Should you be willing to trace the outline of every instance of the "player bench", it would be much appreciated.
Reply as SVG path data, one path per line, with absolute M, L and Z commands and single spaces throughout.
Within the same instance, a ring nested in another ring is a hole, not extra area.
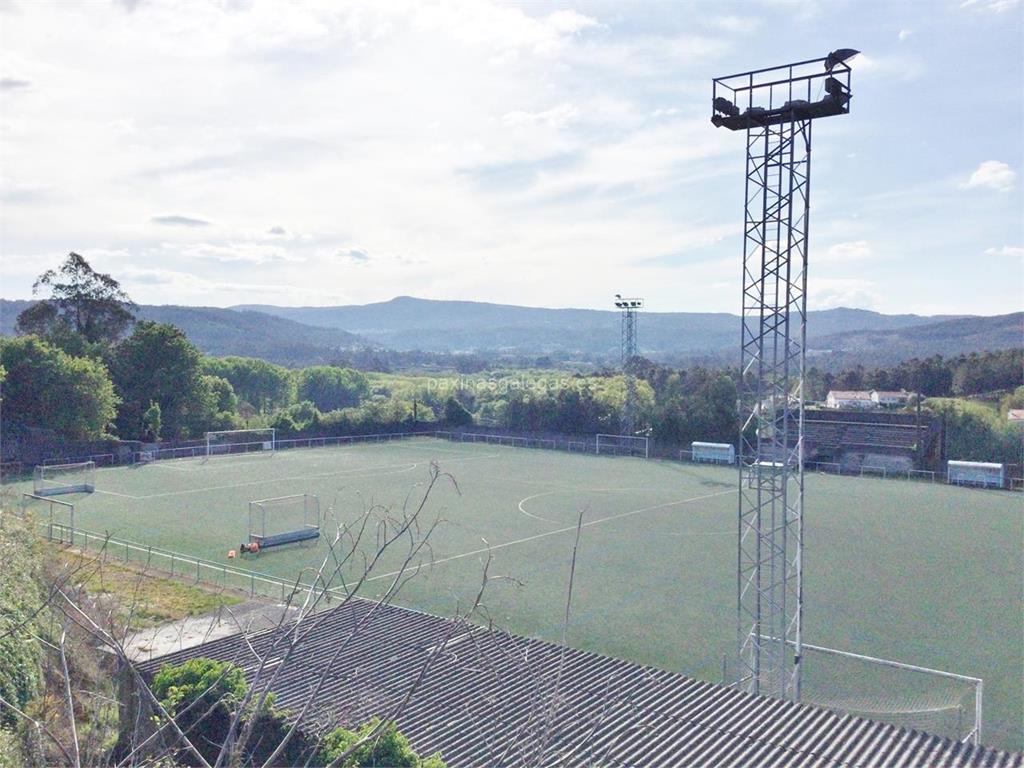
M 266 549 L 318 539 L 320 535 L 319 527 L 309 527 L 301 529 L 265 536 L 254 534 L 250 535 L 250 543 L 241 545 L 241 551 L 254 554 Z

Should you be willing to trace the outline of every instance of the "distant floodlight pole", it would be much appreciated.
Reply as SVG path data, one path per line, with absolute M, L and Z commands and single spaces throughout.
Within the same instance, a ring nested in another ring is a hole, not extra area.
M 738 686 L 751 692 L 800 699 L 803 607 L 804 382 L 805 362 L 807 264 L 812 120 L 849 112 L 851 68 L 844 62 L 858 52 L 841 48 L 826 57 L 714 79 L 712 124 L 746 133 L 746 166 L 741 337 L 737 605 Z
M 637 355 L 637 313 L 643 306 L 643 298 L 624 298 L 616 293 L 615 306 L 621 310 L 621 364 L 626 386 L 626 393 L 622 415 L 622 434 L 632 436 L 636 431 L 637 393 L 635 363 Z

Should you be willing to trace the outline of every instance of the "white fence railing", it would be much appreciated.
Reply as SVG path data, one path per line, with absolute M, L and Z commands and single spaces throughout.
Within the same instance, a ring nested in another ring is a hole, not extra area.
M 424 430 L 341 436 L 326 436 L 279 439 L 275 442 L 276 450 L 346 446 L 364 443 L 383 443 L 426 437 L 451 441 L 593 454 L 597 452 L 597 439 L 579 436 L 560 436 L 536 437 L 502 434 L 498 432 L 451 430 Z M 946 482 L 940 474 L 931 470 L 901 469 L 868 465 L 844 467 L 840 463 L 807 461 L 804 468 L 808 472 L 854 476 L 867 476 L 923 482 Z M 191 445 L 153 448 L 149 451 L 137 452 L 132 455 L 133 462 L 144 462 L 186 458 L 205 458 L 207 454 L 205 443 Z M 656 446 L 652 439 L 648 458 L 693 463 L 706 463 L 694 459 L 690 449 Z M 75 458 L 64 456 L 48 460 L 47 463 L 64 463 L 74 460 L 91 460 L 102 466 L 116 464 L 117 455 L 108 453 Z M 1024 479 L 1009 477 L 1007 485 L 1011 490 L 1024 491 Z M 227 451 L 220 455 L 238 455 L 246 451 L 240 450 L 236 453 Z
M 65 545 L 77 547 L 84 552 L 94 552 L 106 559 L 135 565 L 181 579 L 188 579 L 198 584 L 277 599 L 284 603 L 314 587 L 310 584 L 206 560 L 202 558 L 89 531 L 50 521 L 40 521 L 40 525 L 46 532 L 49 540 Z M 342 595 L 341 588 L 336 587 L 327 590 L 330 594 Z

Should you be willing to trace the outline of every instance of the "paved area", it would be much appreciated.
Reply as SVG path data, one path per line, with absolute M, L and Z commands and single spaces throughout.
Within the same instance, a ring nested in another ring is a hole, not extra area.
M 190 618 L 140 631 L 128 637 L 125 649 L 129 657 L 135 661 L 143 661 L 170 653 L 194 647 L 209 641 L 243 631 L 256 632 L 272 628 L 293 615 L 296 609 L 258 601 L 249 601 L 235 606 L 223 606 L 212 614 Z

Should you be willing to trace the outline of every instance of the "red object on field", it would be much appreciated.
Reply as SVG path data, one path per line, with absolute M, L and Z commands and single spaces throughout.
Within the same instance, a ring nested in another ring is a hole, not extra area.
M 228 559 L 234 559 L 236 556 L 236 550 L 232 549 L 228 551 Z

